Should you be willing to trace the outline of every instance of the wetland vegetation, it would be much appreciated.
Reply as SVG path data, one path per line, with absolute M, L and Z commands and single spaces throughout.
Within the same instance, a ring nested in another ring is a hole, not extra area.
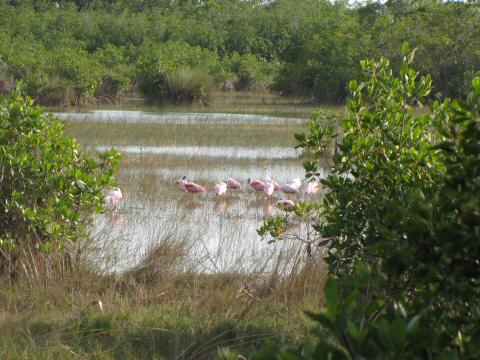
M 347 2 L 275 0 L 182 1 L 22 1 L 0 0 L 0 92 L 0 154 L 0 333 L 0 358 L 205 359 L 473 359 L 480 358 L 480 202 L 480 104 L 479 3 L 472 1 L 394 1 L 353 4 Z M 246 186 L 246 178 L 261 179 L 268 177 L 286 184 L 294 178 L 321 182 L 320 193 L 274 194 L 271 198 Z M 246 188 L 217 196 L 211 191 L 216 182 L 230 177 L 240 179 Z M 183 193 L 175 182 L 184 175 L 208 188 L 205 194 Z M 124 197 L 115 208 L 105 206 L 104 194 L 119 185 Z M 280 198 L 295 201 L 290 212 L 275 206 Z
M 316 260 L 305 257 L 305 247 L 293 241 L 271 245 L 261 241 L 256 232 L 265 217 L 281 210 L 275 209 L 275 202 L 249 191 L 228 194 L 220 199 L 208 194 L 200 198 L 181 193 L 174 181 L 186 174 L 211 190 L 215 182 L 228 176 L 238 178 L 245 184 L 248 177 L 263 178 L 267 165 L 269 174 L 280 181 L 303 176 L 301 152 L 295 150 L 293 133 L 305 130 L 306 120 L 273 116 L 287 101 L 278 99 L 279 107 L 271 103 L 268 115 L 234 114 L 184 112 L 185 106 L 178 112 L 159 112 L 147 105 L 144 111 L 114 107 L 110 109 L 62 109 L 58 114 L 65 127 L 65 133 L 78 139 L 78 150 L 97 156 L 91 148 L 112 147 L 122 150 L 129 146 L 141 149 L 138 153 L 123 152 L 115 179 L 125 195 L 119 207 L 94 217 L 90 234 L 94 241 L 76 241 L 62 251 L 69 255 L 35 253 L 35 259 L 21 258 L 26 267 L 2 294 L 2 353 L 14 358 L 33 356 L 44 358 L 101 356 L 109 358 L 234 358 L 242 354 L 246 356 L 269 339 L 297 341 L 309 333 L 308 322 L 301 313 L 302 308 L 318 308 L 322 302 L 321 288 L 326 273 L 318 251 Z M 148 153 L 148 148 L 170 150 L 168 154 Z M 45 263 L 50 263 L 48 279 L 42 272 Z M 302 109 L 298 104 L 295 113 L 310 112 L 310 108 Z M 304 226 L 298 223 L 295 231 L 301 236 Z M 260 99 L 256 105 L 247 97 L 246 104 L 265 106 Z M 229 101 L 239 103 L 246 97 L 241 96 Z M 91 302 L 102 301 L 103 311 Z
M 103 101 L 114 101 L 130 93 L 139 93 L 157 102 L 197 102 L 205 106 L 211 103 L 212 89 L 239 90 L 262 90 L 270 87 L 279 93 L 301 97 L 307 101 L 342 103 L 348 94 L 348 81 L 361 75 L 358 64 L 361 59 L 384 56 L 392 60 L 392 67 L 398 71 L 402 59 L 397 52 L 404 40 L 417 48 L 417 65 L 422 73 L 430 73 L 434 80 L 432 96 L 465 96 L 471 89 L 471 80 L 479 73 L 478 42 L 480 35 L 478 1 L 410 1 L 398 0 L 352 4 L 348 1 L 288 0 L 265 1 L 261 0 L 194 1 L 174 0 L 131 1 L 66 0 L 62 1 L 38 0 L 1 0 L 0 5 L 0 88 L 5 91 L 12 87 L 15 80 L 23 80 L 27 94 L 35 97 L 37 102 L 46 105 L 74 105 Z

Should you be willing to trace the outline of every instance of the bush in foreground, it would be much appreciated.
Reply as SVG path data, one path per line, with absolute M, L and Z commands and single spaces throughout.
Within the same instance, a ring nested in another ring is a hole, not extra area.
M 472 82 L 474 92 L 464 101 L 447 99 L 443 103 L 433 102 L 431 114 L 414 116 L 409 105 L 420 103 L 430 91 L 430 77 L 417 78 L 418 74 L 411 66 L 414 54 L 404 45 L 404 64 L 399 77 L 394 77 L 387 60 L 362 62 L 366 80 L 360 83 L 350 82 L 351 97 L 347 103 L 348 113 L 342 124 L 343 136 L 334 155 L 331 174 L 321 181 L 327 191 L 322 204 L 316 210 L 322 220 L 313 226 L 322 239 L 317 245 L 325 246 L 331 277 L 325 288 L 327 305 L 325 313 L 309 315 L 332 333 L 336 341 L 330 343 L 322 339 L 305 345 L 302 349 L 282 351 L 275 347 L 258 354 L 256 358 L 307 359 L 472 359 L 480 357 L 480 267 L 478 261 L 480 257 L 480 78 Z M 324 149 L 330 148 L 332 138 L 313 132 L 299 137 L 301 147 L 318 156 L 312 161 L 306 163 L 307 177 L 316 177 Z M 285 236 L 275 232 L 282 223 L 281 219 L 270 223 L 270 235 Z
M 87 226 L 93 213 L 103 211 L 103 193 L 106 187 L 114 185 L 113 174 L 119 164 L 119 155 L 113 150 L 100 154 L 98 161 L 78 149 L 77 142 L 63 134 L 63 126 L 50 114 L 45 114 L 42 109 L 33 105 L 33 100 L 22 96 L 18 90 L 12 93 L 11 99 L 0 99 L 0 274 L 7 272 L 13 275 L 22 262 L 22 269 L 27 273 L 31 270 L 19 259 L 27 253 L 32 261 L 35 254 L 55 252 L 78 240 L 87 238 Z

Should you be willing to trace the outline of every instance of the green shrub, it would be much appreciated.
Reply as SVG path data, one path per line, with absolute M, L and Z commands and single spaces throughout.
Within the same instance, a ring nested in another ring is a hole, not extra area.
M 198 78 L 200 73 L 203 79 L 207 78 L 209 74 L 215 67 L 219 59 L 216 54 L 207 50 L 184 43 L 172 41 L 156 45 L 146 45 L 140 49 L 138 56 L 138 62 L 136 72 L 136 77 L 139 82 L 140 89 L 145 95 L 158 100 L 176 99 L 179 93 L 189 94 L 183 98 L 188 99 L 186 100 L 195 98 L 195 92 L 198 91 L 198 81 L 193 81 L 196 85 L 192 87 L 192 81 Z M 179 89 L 183 82 L 185 88 Z M 176 86 L 171 86 L 175 81 L 177 79 Z M 171 93 L 170 89 L 175 90 Z M 185 81 L 181 81 L 182 77 Z
M 125 49 L 116 47 L 112 45 L 108 44 L 105 48 L 99 49 L 94 53 L 95 58 L 101 66 L 101 81 L 95 92 L 95 96 L 111 96 L 115 98 L 119 96 L 123 92 L 129 90 L 131 83 L 130 75 L 130 70 L 127 64 L 130 62 L 127 55 L 125 53 Z
M 207 86 L 210 82 L 208 75 L 201 71 L 197 70 L 192 70 L 189 68 L 180 67 L 170 74 L 166 76 L 166 89 L 171 98 L 178 102 L 192 101 L 197 100 L 201 102 L 207 95 Z
M 0 265 L 14 267 L 15 259 L 26 249 L 34 252 L 45 253 L 59 251 L 71 243 L 88 238 L 87 227 L 93 213 L 103 211 L 103 192 L 106 187 L 114 185 L 113 174 L 118 166 L 119 156 L 114 150 L 99 154 L 99 160 L 92 159 L 87 153 L 79 150 L 76 142 L 63 134 L 63 126 L 51 115 L 44 113 L 42 109 L 34 106 L 30 98 L 25 98 L 16 90 L 10 100 L 0 99 L 0 232 Z
M 331 173 L 321 182 L 327 190 L 323 202 L 314 212 L 321 219 L 313 226 L 321 240 L 317 244 L 325 247 L 331 278 L 326 285 L 327 308 L 323 314 L 310 316 L 329 330 L 337 341 L 330 343 L 320 339 L 298 351 L 294 350 L 279 355 L 282 350 L 274 348 L 259 354 L 259 358 L 327 359 L 395 359 L 430 358 L 441 359 L 478 358 L 480 354 L 480 268 L 477 263 L 480 256 L 480 78 L 472 82 L 474 91 L 466 101 L 446 99 L 443 103 L 433 102 L 431 114 L 414 116 L 408 105 L 420 102 L 430 92 L 429 76 L 416 80 L 418 73 L 410 67 L 414 55 L 403 45 L 404 63 L 398 78 L 393 76 L 386 60 L 362 62 L 367 77 L 365 82 L 350 82 L 351 97 L 347 103 L 348 113 L 342 123 L 343 136 L 336 146 Z M 320 155 L 332 144 L 333 130 L 318 131 L 319 127 L 311 126 L 311 134 L 298 136 L 300 146 L 314 155 L 314 161 L 306 162 L 307 177 L 316 177 L 323 160 Z M 282 232 L 276 233 L 282 221 L 271 221 L 264 226 L 273 236 L 283 236 Z
M 264 86 L 268 79 L 276 72 L 277 64 L 268 62 L 252 54 L 247 54 L 241 55 L 235 52 L 229 56 L 224 57 L 215 70 L 214 74 L 218 82 L 230 82 L 234 83 L 235 88 L 239 90 L 247 90 L 256 86 Z
M 95 59 L 91 59 L 90 55 L 83 49 L 67 48 L 60 47 L 54 49 L 51 53 L 51 67 L 47 70 L 50 76 L 57 76 L 65 81 L 65 85 L 71 87 L 74 91 L 75 97 L 72 102 L 76 104 L 82 102 L 90 97 L 94 96 L 95 92 L 101 81 L 101 68 L 99 64 Z

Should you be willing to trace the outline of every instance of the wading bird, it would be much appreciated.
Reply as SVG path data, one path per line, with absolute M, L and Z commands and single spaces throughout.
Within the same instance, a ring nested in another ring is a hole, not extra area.
M 265 167 L 265 172 L 266 174 L 263 181 L 265 184 L 269 181 L 273 184 L 274 188 L 274 191 L 279 191 L 280 189 L 280 184 L 276 181 L 272 180 L 268 174 L 267 175 L 267 170 Z
M 310 182 L 305 185 L 305 193 L 309 194 L 310 195 L 316 194 L 320 189 L 320 184 L 317 182 Z
M 299 192 L 299 190 L 295 185 L 291 184 L 283 184 L 280 186 L 280 190 L 284 193 L 289 194 L 294 194 Z
M 264 182 L 264 186 L 263 190 L 265 194 L 269 197 L 271 197 L 274 191 L 274 186 L 273 182 L 269 179 L 268 179 Z
M 300 189 L 301 185 L 301 180 L 298 178 L 296 178 L 291 181 L 290 185 L 298 189 Z
M 297 179 L 293 179 L 289 184 L 283 184 L 280 186 L 280 190 L 283 192 L 287 194 L 293 194 L 298 193 L 301 186 L 301 181 L 299 178 L 295 178 Z
M 177 180 L 176 182 L 180 190 L 184 192 L 188 192 L 187 191 L 185 187 L 185 183 L 187 182 L 187 178 L 188 177 L 184 176 L 183 177 Z
M 214 191 L 216 195 L 220 196 L 224 195 L 227 191 L 228 186 L 227 183 L 223 182 L 217 182 L 214 187 Z
M 116 207 L 121 199 L 122 199 L 122 193 L 120 189 L 121 188 L 116 188 L 110 191 L 109 191 L 105 197 L 105 203 L 110 206 L 112 207 Z
M 249 186 L 255 190 L 256 191 L 263 191 L 265 184 L 263 181 L 257 179 L 253 180 L 252 181 L 249 177 L 247 181 L 247 182 Z
M 188 182 L 187 180 L 187 176 L 183 176 L 181 179 L 177 180 L 177 183 L 182 191 L 192 193 L 202 193 L 206 192 L 206 189 L 200 185 L 193 182 Z
M 227 185 L 228 189 L 237 190 L 242 189 L 242 186 L 240 182 L 232 178 L 228 178 L 226 184 L 227 182 Z

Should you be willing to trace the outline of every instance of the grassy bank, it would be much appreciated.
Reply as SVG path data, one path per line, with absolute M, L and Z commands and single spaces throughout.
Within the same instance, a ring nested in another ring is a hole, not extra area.
M 101 275 L 78 269 L 63 276 L 33 284 L 21 281 L 10 287 L 0 289 L 0 358 L 5 359 L 51 359 L 60 358 L 145 359 L 149 358 L 166 359 L 237 359 L 239 355 L 246 356 L 271 338 L 281 341 L 287 340 L 294 343 L 309 333 L 308 322 L 302 314 L 302 309 L 318 309 L 323 302 L 321 292 L 323 271 L 317 271 L 321 263 L 314 264 L 310 264 L 284 278 L 220 274 L 212 275 L 189 273 L 170 274 L 164 268 L 163 275 L 152 276 L 152 267 L 137 269 L 122 275 Z M 98 304 L 98 300 L 102 302 L 103 311 Z
M 343 112 L 344 108 L 340 105 L 314 103 L 306 99 L 294 96 L 280 96 L 279 94 L 266 90 L 232 91 L 212 90 L 209 94 L 209 101 L 203 104 L 195 103 L 183 103 L 169 102 L 161 104 L 149 101 L 141 96 L 137 97 L 128 97 L 113 103 L 104 102 L 84 107 L 80 109 L 105 110 L 135 110 L 156 113 L 174 112 L 187 113 L 217 113 L 240 114 L 251 114 L 281 117 L 300 118 L 309 118 L 313 111 L 319 107 L 323 110 L 329 112 Z M 75 106 L 66 106 L 60 107 L 50 106 L 49 109 L 53 111 L 78 111 L 79 107 Z
M 151 146 L 160 145 L 164 146 L 173 145 L 186 145 L 193 146 L 197 145 L 208 146 L 252 146 L 261 147 L 278 146 L 282 144 L 286 147 L 294 147 L 295 142 L 292 134 L 303 130 L 304 126 L 300 125 L 287 125 L 280 127 L 276 125 L 255 125 L 251 124 L 241 125 L 222 126 L 211 124 L 190 124 L 186 125 L 164 124 L 117 124 L 86 122 L 72 122 L 67 128 L 67 133 L 75 136 L 82 145 L 138 145 Z

